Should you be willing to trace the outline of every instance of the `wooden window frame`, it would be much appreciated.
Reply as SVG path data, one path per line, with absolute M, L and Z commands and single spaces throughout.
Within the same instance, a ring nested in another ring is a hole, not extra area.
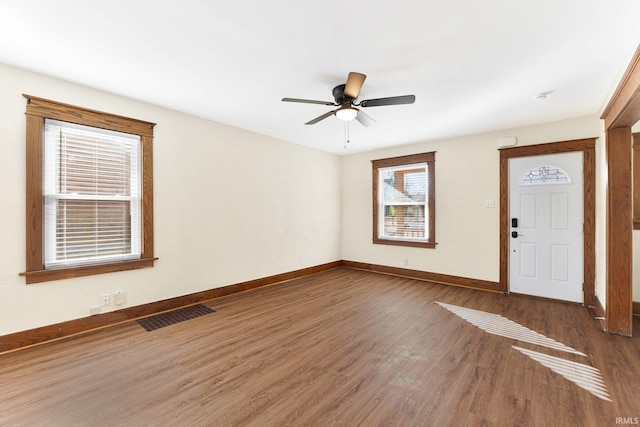
M 428 152 L 416 154 L 376 160 L 372 160 L 372 178 L 373 200 L 373 243 L 378 244 L 413 247 L 428 248 L 436 248 L 435 219 L 435 152 Z M 420 163 L 427 163 L 428 184 L 427 193 L 427 205 L 429 208 L 429 217 L 425 219 L 428 224 L 429 241 L 424 241 L 379 238 L 378 234 L 379 220 L 378 186 L 378 169 L 388 167 L 407 166 Z
M 28 95 L 22 95 L 27 99 L 26 118 L 26 271 L 19 274 L 25 277 L 28 284 L 135 269 L 154 266 L 154 254 L 153 203 L 153 129 L 156 123 L 152 123 L 70 105 Z M 99 128 L 139 135 L 141 143 L 142 171 L 142 234 L 141 238 L 142 248 L 140 259 L 96 264 L 65 268 L 45 269 L 44 262 L 44 229 L 43 166 L 44 127 L 45 119 L 51 119 Z

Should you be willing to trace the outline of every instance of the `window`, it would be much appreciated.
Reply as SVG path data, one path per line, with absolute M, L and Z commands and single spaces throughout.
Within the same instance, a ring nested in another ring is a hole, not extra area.
M 155 259 L 153 255 L 152 158 L 153 123 L 145 122 L 58 103 L 25 95 L 27 100 L 27 247 L 25 277 L 31 283 L 153 266 Z
M 373 243 L 382 244 L 435 248 L 435 152 L 418 154 L 372 161 L 373 181 Z
M 526 185 L 537 185 L 560 184 L 570 184 L 571 180 L 568 174 L 561 168 L 553 166 L 538 166 L 540 167 L 535 167 L 525 172 L 520 179 L 519 185 L 523 186 Z

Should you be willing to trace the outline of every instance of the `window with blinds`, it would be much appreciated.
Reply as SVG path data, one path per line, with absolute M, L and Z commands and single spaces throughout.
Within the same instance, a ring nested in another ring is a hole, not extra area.
M 399 238 L 407 240 L 428 240 L 428 229 L 426 228 L 427 202 L 426 194 L 428 185 L 427 164 L 419 164 L 399 167 L 383 168 L 379 169 L 379 188 L 383 190 L 379 194 L 379 206 L 380 212 L 379 216 L 382 220 L 379 224 L 379 237 L 388 238 Z
M 140 136 L 46 119 L 44 141 L 44 222 L 45 268 L 58 268 L 141 258 L 141 205 Z
M 436 248 L 435 233 L 435 152 L 428 152 L 391 158 L 372 160 L 373 214 L 373 243 L 378 244 L 432 248 Z

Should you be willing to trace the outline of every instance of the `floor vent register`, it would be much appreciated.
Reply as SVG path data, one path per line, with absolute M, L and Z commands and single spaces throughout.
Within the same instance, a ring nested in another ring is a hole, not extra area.
M 216 311 L 202 304 L 198 304 L 196 305 L 190 306 L 167 312 L 137 320 L 138 323 L 148 332 L 181 322 L 199 317 L 210 314 Z

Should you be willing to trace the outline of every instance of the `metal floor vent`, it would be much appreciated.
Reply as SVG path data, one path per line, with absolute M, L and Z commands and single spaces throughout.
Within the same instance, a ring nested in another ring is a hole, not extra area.
M 148 332 L 167 326 L 216 312 L 212 309 L 202 304 L 195 305 L 152 316 L 146 318 L 138 319 L 137 322 Z

